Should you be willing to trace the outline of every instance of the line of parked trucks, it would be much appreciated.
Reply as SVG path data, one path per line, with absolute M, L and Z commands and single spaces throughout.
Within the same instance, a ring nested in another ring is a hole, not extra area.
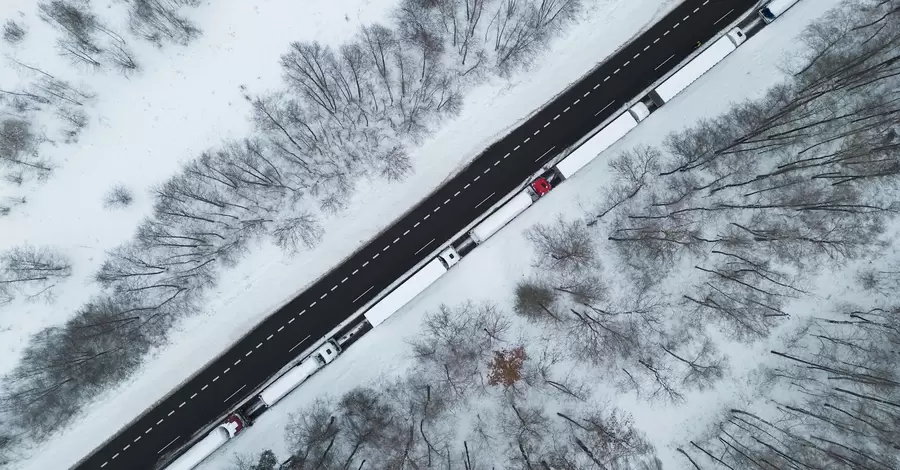
M 700 52 L 625 111 L 604 125 L 595 133 L 575 145 L 569 154 L 474 226 L 467 234 L 455 243 L 439 252 L 437 256 L 422 266 L 364 311 L 362 320 L 317 347 L 313 352 L 266 387 L 254 398 L 230 415 L 203 438 L 166 466 L 164 470 L 191 470 L 249 425 L 262 413 L 286 396 L 320 369 L 334 361 L 343 349 L 368 330 L 381 324 L 433 284 L 461 259 L 460 255 L 483 243 L 562 181 L 569 178 L 622 138 L 661 106 L 670 101 L 714 66 L 723 60 L 747 39 L 741 28 L 734 28 Z M 764 22 L 770 23 L 799 0 L 772 0 L 757 12 Z

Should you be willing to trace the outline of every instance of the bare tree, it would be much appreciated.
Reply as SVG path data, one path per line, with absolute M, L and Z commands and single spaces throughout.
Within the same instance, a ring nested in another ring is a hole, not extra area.
M 515 301 L 513 309 L 515 312 L 529 319 L 536 320 L 552 319 L 559 321 L 558 315 L 556 312 L 556 303 L 561 291 L 554 289 L 550 283 L 540 278 L 535 278 L 518 282 L 515 289 Z
M 566 221 L 560 214 L 553 224 L 537 224 L 529 229 L 526 233 L 526 237 L 535 247 L 537 264 L 556 271 L 580 271 L 594 267 L 598 262 L 596 250 L 591 235 L 584 223 L 578 220 Z
M 3 39 L 10 44 L 16 44 L 22 41 L 26 34 L 25 29 L 16 22 L 10 19 L 5 22 L 3 29 Z
M 46 159 L 40 156 L 37 148 L 42 139 L 33 131 L 31 122 L 21 119 L 10 118 L 0 121 L 0 165 L 15 172 L 21 172 L 34 175 L 39 179 L 43 179 L 49 176 L 53 168 Z
M 104 198 L 104 207 L 117 209 L 129 206 L 133 201 L 134 197 L 132 191 L 122 184 L 116 184 L 107 193 Z
M 0 255 L 0 301 L 10 301 L 19 293 L 24 295 L 29 299 L 39 299 L 52 300 L 54 286 L 71 275 L 71 265 L 69 259 L 59 251 L 46 247 L 37 247 L 29 245 L 24 245 L 7 250 Z
M 195 7 L 202 3 L 198 0 L 127 0 L 129 19 L 129 26 L 134 34 L 161 47 L 163 41 L 169 41 L 182 45 L 186 45 L 200 35 L 200 31 L 191 21 L 181 14 L 181 10 L 186 7 Z

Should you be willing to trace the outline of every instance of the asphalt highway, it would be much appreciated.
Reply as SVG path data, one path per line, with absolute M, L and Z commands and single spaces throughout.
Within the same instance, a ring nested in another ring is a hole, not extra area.
M 503 139 L 490 146 L 472 164 L 367 245 L 259 325 L 221 357 L 78 464 L 77 470 L 127 470 L 150 469 L 167 453 L 187 443 L 193 434 L 225 413 L 303 351 L 387 287 L 509 192 L 522 186 L 541 166 L 578 140 L 692 53 L 698 41 L 704 43 L 756 4 L 758 0 L 687 0 L 664 18 Z M 340 367 L 340 358 L 330 367 Z

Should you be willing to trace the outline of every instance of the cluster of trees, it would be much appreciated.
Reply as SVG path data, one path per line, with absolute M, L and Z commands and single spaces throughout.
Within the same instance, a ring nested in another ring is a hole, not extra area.
M 776 468 L 810 469 L 821 468 L 897 469 L 900 455 L 900 367 L 896 358 L 896 345 L 900 343 L 900 308 L 896 305 L 896 292 L 890 304 L 872 308 L 848 307 L 840 314 L 811 320 L 794 333 L 783 349 L 770 351 L 776 363 L 761 370 L 765 404 L 749 409 L 733 408 L 721 411 L 722 416 L 706 433 L 689 441 L 679 450 L 696 469 L 715 468 L 743 469 Z
M 71 263 L 65 255 L 57 250 L 46 247 L 37 247 L 29 245 L 24 245 L 0 252 L 0 306 L 9 303 L 17 297 L 22 296 L 30 300 L 53 300 L 53 289 L 57 283 L 71 276 Z
M 623 390 L 631 391 L 648 400 L 668 402 L 681 402 L 686 391 L 707 389 L 722 378 L 728 368 L 728 361 L 719 351 L 700 322 L 686 318 L 678 304 L 667 300 L 666 293 L 651 286 L 607 280 L 596 235 L 588 224 L 580 220 L 570 221 L 560 217 L 553 221 L 535 225 L 525 234 L 535 248 L 535 274 L 517 283 L 514 296 L 514 311 L 529 320 L 539 322 L 559 336 L 558 341 L 567 344 L 573 360 L 597 366 L 604 376 Z
M 587 396 L 573 393 L 572 389 L 584 392 L 564 377 L 554 377 L 558 357 L 547 351 L 526 352 L 524 347 L 508 343 L 509 321 L 494 305 L 466 303 L 453 307 L 444 306 L 424 316 L 425 334 L 411 342 L 414 364 L 405 377 L 352 390 L 337 398 L 321 399 L 291 415 L 284 435 L 291 456 L 279 464 L 269 450 L 257 458 L 241 458 L 234 467 L 243 470 L 454 468 L 470 469 L 523 468 L 532 470 L 602 468 L 651 470 L 661 468 L 653 447 L 634 427 L 630 417 L 589 400 Z

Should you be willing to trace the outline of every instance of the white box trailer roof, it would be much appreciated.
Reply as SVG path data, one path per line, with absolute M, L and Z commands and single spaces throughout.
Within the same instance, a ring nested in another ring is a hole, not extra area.
M 614 144 L 637 126 L 637 122 L 629 112 L 624 112 L 576 149 L 565 158 L 557 164 L 556 168 L 563 177 L 568 179 L 604 151 Z
M 470 236 L 474 242 L 481 244 L 531 205 L 533 201 L 531 195 L 527 189 L 512 198 L 499 208 L 492 214 L 478 224 L 469 232 Z
M 199 441 L 186 452 L 179 457 L 166 467 L 165 470 L 188 470 L 192 469 L 198 465 L 217 450 L 229 440 L 229 435 L 227 430 L 220 426 L 218 426 L 205 437 Z
M 727 36 L 723 36 L 686 64 L 680 69 L 658 86 L 655 90 L 656 92 L 664 102 L 668 102 L 700 77 L 718 63 L 722 61 L 726 56 L 736 49 L 732 39 Z
M 376 327 L 422 292 L 447 271 L 447 269 L 439 258 L 436 257 L 366 311 L 364 315 L 372 326 Z
M 800 0 L 773 0 L 759 10 L 759 14 L 766 23 L 770 23 Z
M 305 359 L 299 364 L 280 377 L 262 391 L 259 395 L 260 399 L 269 407 L 273 406 L 274 404 L 292 391 L 322 366 L 317 358 L 312 355 Z

